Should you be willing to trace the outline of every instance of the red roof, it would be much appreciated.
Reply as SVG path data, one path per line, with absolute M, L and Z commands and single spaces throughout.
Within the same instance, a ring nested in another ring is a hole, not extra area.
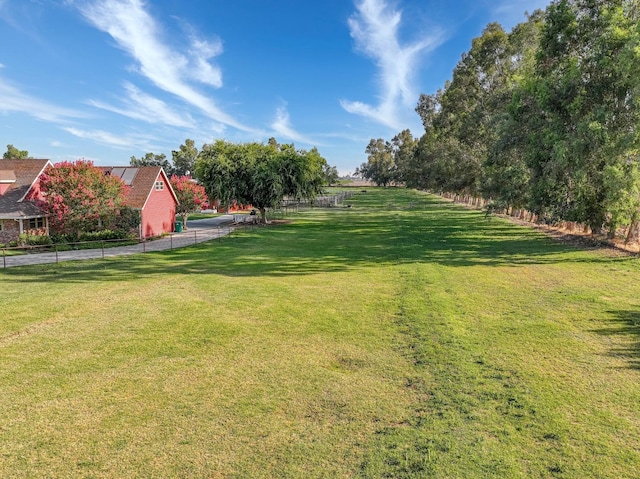
M 45 214 L 30 201 L 25 201 L 25 198 L 34 184 L 46 167 L 52 165 L 48 159 L 0 159 L 0 177 L 2 182 L 9 185 L 4 194 L 0 195 L 0 218 L 24 218 L 45 216 Z
M 176 195 L 162 167 L 158 166 L 131 167 L 99 167 L 107 174 L 116 175 L 122 179 L 129 188 L 127 195 L 126 204 L 132 208 L 137 209 L 143 209 L 151 193 L 155 187 L 156 181 L 163 181 L 166 187 L 171 193 L 177 205 L 179 203 Z

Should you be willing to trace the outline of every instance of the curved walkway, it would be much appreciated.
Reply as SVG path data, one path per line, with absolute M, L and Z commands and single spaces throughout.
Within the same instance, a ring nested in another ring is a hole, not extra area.
M 187 221 L 188 230 L 181 233 L 174 233 L 160 239 L 140 243 L 133 245 L 105 248 L 39 253 L 0 257 L 0 269 L 11 267 L 29 265 L 55 263 L 66 261 L 93 259 L 100 259 L 111 257 L 157 251 L 170 250 L 208 241 L 228 235 L 234 230 L 231 224 L 233 220 L 233 215 L 226 215 L 218 217 L 199 220 Z

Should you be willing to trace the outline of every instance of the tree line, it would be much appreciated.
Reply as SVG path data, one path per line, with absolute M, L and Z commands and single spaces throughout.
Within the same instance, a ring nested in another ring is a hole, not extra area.
M 434 94 L 421 94 L 416 109 L 426 130 L 418 140 L 407 129 L 390 140 L 372 139 L 366 149 L 368 160 L 357 170 L 361 175 L 381 185 L 398 183 L 480 203 L 490 211 L 516 212 L 546 223 L 573 222 L 584 224 L 595 234 L 605 232 L 611 237 L 622 230 L 629 241 L 638 239 L 640 214 L 639 122 L 640 118 L 640 4 L 635 0 L 554 0 L 544 11 L 537 10 L 507 33 L 498 23 L 490 23 L 462 57 L 448 82 Z

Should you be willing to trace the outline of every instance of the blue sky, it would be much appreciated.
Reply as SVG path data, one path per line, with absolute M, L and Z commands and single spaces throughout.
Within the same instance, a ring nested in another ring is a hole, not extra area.
M 222 138 L 232 142 L 267 141 L 269 137 L 307 149 L 317 146 L 321 154 L 342 173 L 353 172 L 366 158 L 364 150 L 371 138 L 390 138 L 408 127 L 416 137 L 424 132 L 414 109 L 420 93 L 432 93 L 445 84 L 461 55 L 489 22 L 498 21 L 508 30 L 525 19 L 524 12 L 547 7 L 549 0 L 192 0 L 0 0 L 0 148 L 10 143 L 34 156 L 59 161 L 86 158 L 100 165 L 124 165 L 147 152 L 170 154 L 189 137 L 199 146 Z

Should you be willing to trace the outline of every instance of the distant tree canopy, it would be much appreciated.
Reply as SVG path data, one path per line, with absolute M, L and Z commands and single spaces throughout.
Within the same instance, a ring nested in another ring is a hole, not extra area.
M 167 159 L 165 154 L 156 154 L 149 152 L 144 155 L 144 157 L 138 158 L 134 157 L 136 156 L 131 156 L 130 161 L 130 166 L 135 167 L 154 166 L 158 166 L 162 167 L 165 172 L 169 177 L 174 174 L 174 168 L 171 163 Z
M 414 139 L 409 129 L 402 131 L 390 141 L 386 141 L 381 138 L 371 140 L 365 151 L 368 155 L 368 159 L 366 163 L 362 163 L 356 171 L 357 175 L 373 182 L 379 186 L 387 186 L 392 183 L 404 183 L 411 180 L 407 175 L 416 152 L 417 143 Z
M 30 158 L 29 154 L 27 150 L 20 150 L 13 145 L 8 143 L 7 147 L 7 151 L 3 155 L 3 159 L 25 159 Z
M 185 144 L 180 145 L 179 150 L 172 150 L 173 173 L 178 176 L 184 176 L 189 175 L 193 176 L 195 167 L 195 163 L 198 157 L 199 152 L 195 145 L 194 141 L 190 139 L 186 139 Z
M 323 172 L 325 179 L 325 183 L 329 186 L 336 184 L 339 180 L 339 175 L 338 171 L 336 167 L 325 164 L 323 167 Z
M 537 10 L 508 33 L 497 23 L 489 24 L 457 64 L 450 80 L 437 93 L 420 95 L 416 109 L 426 130 L 417 143 L 404 131 L 390 141 L 373 138 L 367 147 L 368 161 L 358 169 L 366 177 L 382 185 L 394 181 L 436 192 L 483 199 L 493 209 L 527 209 L 544 222 L 573 221 L 588 225 L 594 234 L 606 229 L 611 236 L 623 226 L 637 240 L 640 220 L 640 27 L 640 11 L 636 0 L 555 0 L 543 11 Z
M 364 178 L 374 182 L 377 186 L 386 186 L 395 180 L 396 171 L 391 144 L 391 143 L 381 138 L 371 140 L 365 151 L 368 155 L 368 161 L 360 165 L 359 172 Z
M 321 192 L 325 181 L 324 169 L 327 163 L 315 147 L 309 151 L 295 149 L 293 144 L 278 144 L 274 139 L 267 144 L 255 143 L 236 144 L 220 140 L 212 144 L 205 144 L 196 163 L 196 176 L 204 186 L 210 198 L 219 200 L 222 205 L 230 205 L 233 201 L 254 206 L 260 211 L 262 222 L 266 222 L 266 209 L 280 204 L 285 197 L 300 199 L 311 199 Z

